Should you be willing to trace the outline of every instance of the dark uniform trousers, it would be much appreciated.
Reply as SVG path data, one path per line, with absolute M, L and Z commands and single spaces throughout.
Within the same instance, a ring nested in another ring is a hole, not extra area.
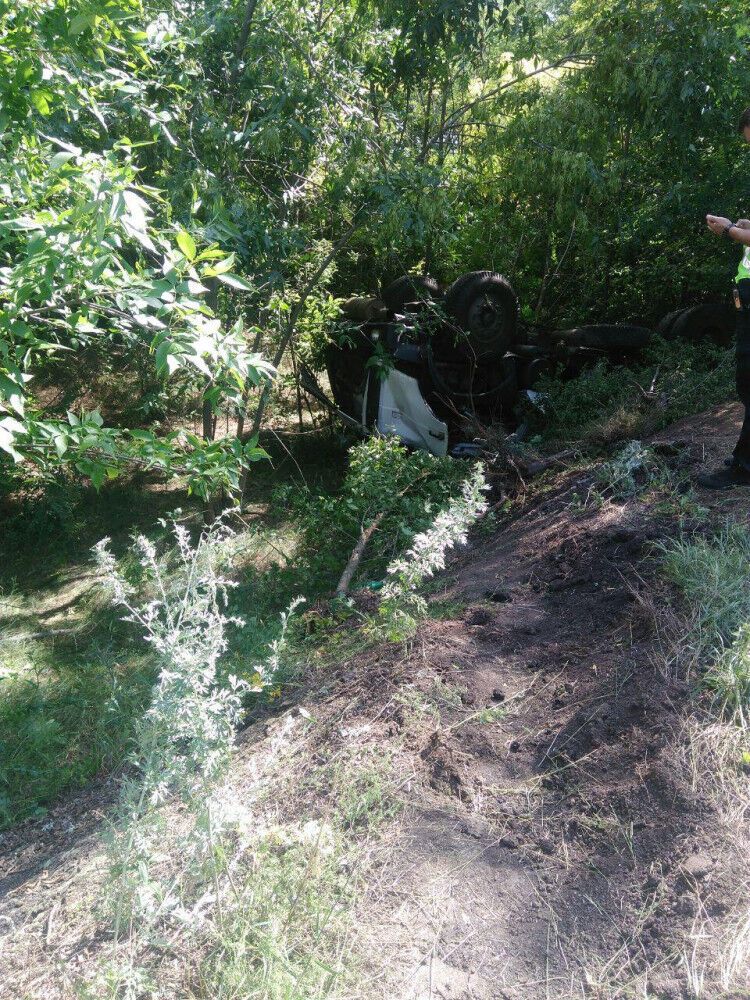
M 750 279 L 740 279 L 735 286 L 735 303 L 738 307 L 736 314 L 736 385 L 738 397 L 745 407 L 745 413 L 741 432 L 733 453 L 733 464 L 750 473 Z

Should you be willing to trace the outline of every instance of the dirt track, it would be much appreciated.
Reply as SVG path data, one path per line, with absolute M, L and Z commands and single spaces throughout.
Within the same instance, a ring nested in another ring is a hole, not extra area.
M 585 507 L 587 477 L 568 473 L 542 502 L 533 503 L 490 537 L 479 535 L 444 575 L 444 594 L 466 609 L 451 620 L 426 622 L 409 648 L 383 647 L 340 665 L 301 694 L 317 722 L 309 733 L 310 760 L 320 761 L 353 742 L 383 750 L 395 746 L 403 778 L 397 785 L 405 806 L 399 830 L 382 843 L 360 909 L 362 941 L 376 996 L 405 1000 L 534 1000 L 575 997 L 630 997 L 688 1000 L 691 976 L 706 975 L 705 997 L 749 997 L 748 987 L 721 989 L 712 968 L 726 943 L 721 939 L 726 918 L 745 909 L 746 830 L 728 823 L 686 740 L 686 720 L 696 702 L 688 684 L 663 672 L 663 647 L 652 614 L 656 570 L 652 542 L 676 532 L 677 522 L 638 500 Z M 61 805 L 48 821 L 8 836 L 0 863 L 0 935 L 13 923 L 39 922 L 40 930 L 59 896 L 44 896 L 44 881 L 18 873 L 61 870 L 60 880 L 76 871 L 68 851 L 79 827 L 90 831 L 90 813 Z M 726 407 L 672 428 L 659 438 L 685 441 L 692 469 L 718 463 L 731 448 L 737 411 Z M 237 766 L 266 752 L 273 728 L 260 721 L 244 732 Z M 749 490 L 701 499 L 718 515 L 748 516 Z M 9 953 L 5 981 L 23 955 Z

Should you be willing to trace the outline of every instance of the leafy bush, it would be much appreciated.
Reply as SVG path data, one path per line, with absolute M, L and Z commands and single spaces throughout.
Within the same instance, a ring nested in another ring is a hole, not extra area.
M 403 551 L 416 533 L 427 529 L 455 496 L 459 495 L 467 475 L 467 464 L 447 458 L 438 458 L 427 453 L 410 451 L 394 437 L 374 437 L 351 448 L 349 467 L 339 493 L 324 495 L 290 486 L 275 491 L 274 502 L 288 508 L 296 520 L 300 535 L 299 556 L 315 588 L 329 589 L 334 586 L 363 528 L 369 525 L 379 513 L 385 512 L 379 527 L 370 540 L 367 560 L 363 564 L 371 575 L 382 574 L 389 561 Z

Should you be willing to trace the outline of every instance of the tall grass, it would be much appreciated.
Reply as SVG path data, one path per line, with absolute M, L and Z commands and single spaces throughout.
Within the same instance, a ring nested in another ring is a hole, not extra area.
M 599 445 L 622 439 L 643 437 L 689 414 L 701 412 L 711 405 L 734 397 L 734 365 L 732 351 L 712 344 L 691 344 L 680 341 L 665 342 L 659 337 L 654 337 L 650 347 L 627 368 L 604 359 L 571 380 L 556 375 L 546 376 L 534 387 L 546 395 L 544 412 L 533 410 L 528 414 L 532 425 L 545 441 L 587 441 Z M 654 393 L 649 398 L 644 396 L 641 389 L 650 389 L 653 384 Z
M 735 715 L 745 725 L 747 721 L 750 702 L 750 531 L 745 525 L 730 523 L 713 536 L 705 538 L 684 538 L 665 542 L 660 546 L 666 578 L 680 588 L 690 612 L 690 627 L 682 642 L 702 666 L 702 681 L 713 694 L 720 709 Z

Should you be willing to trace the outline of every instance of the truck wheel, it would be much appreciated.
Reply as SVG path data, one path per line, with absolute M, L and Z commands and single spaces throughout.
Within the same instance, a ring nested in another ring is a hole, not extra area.
M 428 276 L 410 275 L 406 274 L 386 286 L 382 294 L 382 299 L 390 311 L 399 313 L 403 311 L 405 306 L 409 303 L 415 302 L 422 303 L 433 301 L 440 297 L 440 289 L 436 280 Z
M 445 304 L 446 309 L 466 335 L 464 342 L 458 345 L 459 349 L 478 360 L 501 357 L 515 341 L 518 326 L 519 306 L 515 292 L 506 278 L 493 272 L 479 271 L 464 275 L 451 285 L 446 293 Z
M 735 329 L 736 311 L 731 305 L 725 304 L 707 303 L 684 310 L 675 320 L 671 328 L 669 339 L 679 338 L 695 343 L 709 341 L 726 348 L 732 344 Z
M 636 351 L 645 348 L 650 342 L 653 336 L 653 331 L 647 328 L 633 325 L 621 324 L 599 324 L 574 328 L 570 330 L 556 331 L 550 335 L 553 341 L 561 341 L 572 346 L 591 348 L 607 351 L 612 350 Z
M 668 312 L 662 319 L 657 326 L 657 333 L 666 340 L 672 339 L 672 331 L 676 320 L 687 310 L 683 308 Z
M 554 363 L 551 359 L 544 357 L 539 357 L 524 361 L 520 367 L 519 380 L 519 387 L 524 390 L 533 388 L 540 378 L 545 375 L 550 374 L 554 371 Z

